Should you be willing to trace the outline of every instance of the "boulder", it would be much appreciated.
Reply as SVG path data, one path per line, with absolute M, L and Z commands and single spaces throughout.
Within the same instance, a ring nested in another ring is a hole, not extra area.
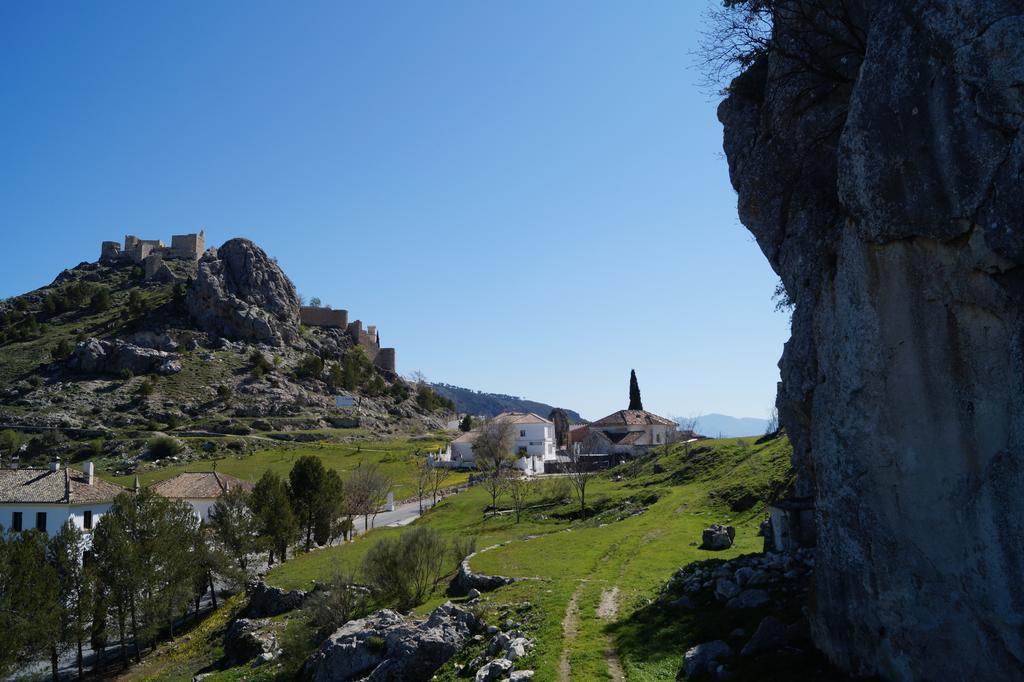
M 759 589 L 746 589 L 730 599 L 726 602 L 726 608 L 731 609 L 742 609 L 755 608 L 769 602 L 770 598 L 766 591 Z
M 751 639 L 742 649 L 740 653 L 744 656 L 751 656 L 766 651 L 774 650 L 794 643 L 808 640 L 810 634 L 807 619 L 801 619 L 789 625 L 785 624 L 773 616 L 767 616 L 760 623 Z
M 683 669 L 685 676 L 689 678 L 714 672 L 718 666 L 720 658 L 724 658 L 732 655 L 732 648 L 722 640 L 713 641 L 699 644 L 687 650 L 684 656 Z
M 514 666 L 513 662 L 504 658 L 499 658 L 489 662 L 477 671 L 474 678 L 474 682 L 496 682 L 506 679 Z
M 727 549 L 732 546 L 735 531 L 732 527 L 728 527 L 718 524 L 714 524 L 703 531 L 701 548 L 715 551 Z
M 102 340 L 90 338 L 77 344 L 67 362 L 68 369 L 87 374 L 122 374 L 127 371 L 133 374 L 148 374 L 152 373 L 171 374 L 181 371 L 181 364 L 176 354 L 151 348 L 144 348 L 122 340 Z
M 224 636 L 224 650 L 225 656 L 230 662 L 237 664 L 259 658 L 263 662 L 275 659 L 280 652 L 274 624 L 268 619 L 255 620 L 251 619 L 239 618 L 231 623 Z
M 304 663 L 304 673 L 307 678 L 318 682 L 353 680 L 406 680 L 413 682 L 429 680 L 436 670 L 464 646 L 481 625 L 479 620 L 471 613 L 448 602 L 433 610 L 425 620 L 408 621 L 394 611 L 382 610 L 362 619 L 351 621 L 332 634 Z
M 719 600 L 726 601 L 741 593 L 741 589 L 736 583 L 729 579 L 725 578 L 720 578 L 715 585 L 715 595 Z
M 281 346 L 298 340 L 299 312 L 299 300 L 295 287 L 279 267 L 253 242 L 243 239 L 232 239 L 215 251 L 208 251 L 199 261 L 197 278 L 185 297 L 187 308 L 196 325 L 214 336 L 263 343 L 274 346 Z
M 470 567 L 469 562 L 473 555 L 472 554 L 462 561 L 458 570 L 448 587 L 448 595 L 453 596 L 466 596 L 473 590 L 480 592 L 491 591 L 514 582 L 514 578 L 502 576 L 496 576 L 474 573 Z
M 528 680 L 532 680 L 534 676 L 534 670 L 520 670 L 518 671 L 513 671 L 509 676 L 509 682 L 524 682 Z
M 307 593 L 301 590 L 288 590 L 268 585 L 261 580 L 251 582 L 247 589 L 249 596 L 249 603 L 245 610 L 246 618 L 265 618 L 279 615 L 302 607 L 307 597 Z

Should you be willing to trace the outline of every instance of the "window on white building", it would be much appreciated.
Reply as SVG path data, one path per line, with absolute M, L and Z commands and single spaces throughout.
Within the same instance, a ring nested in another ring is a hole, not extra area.
M 20 532 L 23 527 L 23 512 L 13 512 L 12 515 L 11 530 L 15 532 Z
M 526 437 L 526 431 L 524 430 L 520 430 L 520 437 L 522 438 Z
M 47 512 L 36 512 L 36 521 L 35 526 L 36 530 L 45 532 L 47 523 Z
M 83 525 L 84 529 L 89 530 L 93 529 L 93 515 L 91 510 L 85 510 L 83 516 Z

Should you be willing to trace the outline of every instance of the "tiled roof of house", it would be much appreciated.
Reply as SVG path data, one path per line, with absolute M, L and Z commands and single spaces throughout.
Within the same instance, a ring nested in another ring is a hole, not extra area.
M 463 433 L 452 441 L 454 443 L 470 443 L 475 442 L 480 432 L 476 430 L 472 430 Z
M 526 424 L 533 423 L 554 424 L 549 420 L 544 418 L 534 413 L 514 412 L 504 412 L 494 417 L 495 420 L 506 421 L 515 424 Z
M 634 432 L 620 433 L 607 433 L 608 438 L 614 443 L 620 445 L 635 445 L 641 439 L 647 435 L 644 431 L 635 431 Z
M 254 487 L 253 483 L 217 472 L 184 472 L 173 477 L 152 485 L 152 491 L 165 497 L 191 499 L 213 499 L 219 497 L 230 488 L 239 487 L 250 490 Z
M 620 410 L 592 423 L 591 426 L 602 427 L 636 425 L 656 425 L 677 426 L 676 422 L 649 412 L 641 410 Z
M 126 491 L 122 487 L 94 476 L 91 486 L 85 473 L 74 469 L 62 468 L 57 470 L 25 468 L 27 469 L 0 469 L 0 503 L 25 503 L 68 504 L 72 505 L 112 501 L 116 496 Z

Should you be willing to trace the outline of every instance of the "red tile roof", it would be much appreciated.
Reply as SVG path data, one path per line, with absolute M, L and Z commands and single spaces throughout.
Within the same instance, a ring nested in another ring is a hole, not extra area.
M 217 472 L 184 472 L 171 478 L 152 485 L 152 491 L 165 497 L 191 499 L 213 499 L 219 497 L 230 488 L 238 486 L 250 490 L 254 487 L 253 483 Z
M 677 426 L 677 423 L 671 420 L 643 410 L 621 410 L 591 423 L 590 427 L 602 427 L 637 425 L 654 425 Z
M 117 495 L 127 491 L 120 486 L 93 476 L 93 483 L 89 484 L 86 473 L 74 469 L 64 468 L 53 471 L 49 469 L 29 469 L 0 469 L 0 503 L 28 503 L 67 504 L 72 505 L 112 501 Z

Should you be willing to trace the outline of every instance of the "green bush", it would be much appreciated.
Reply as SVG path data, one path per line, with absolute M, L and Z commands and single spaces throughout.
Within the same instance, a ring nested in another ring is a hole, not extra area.
M 260 350 L 255 350 L 249 355 L 249 360 L 252 372 L 259 379 L 274 368 L 273 364 Z
M 73 350 L 73 345 L 70 340 L 66 338 L 62 338 L 51 350 L 51 356 L 56 361 L 63 361 L 70 357 Z
M 0 431 L 0 449 L 8 454 L 12 454 L 18 451 L 22 445 L 23 439 L 19 433 L 9 429 Z
M 156 436 L 148 441 L 147 445 L 148 451 L 151 457 L 159 459 L 165 459 L 176 455 L 180 453 L 182 449 L 182 445 L 177 439 L 167 436 Z
M 363 574 L 372 591 L 380 602 L 402 610 L 421 604 L 444 573 L 445 557 L 449 556 L 446 544 L 438 532 L 425 526 L 418 526 L 405 531 L 401 536 L 382 539 L 368 551 L 363 562 Z
M 156 383 L 154 379 L 148 376 L 139 386 L 137 389 L 137 394 L 141 396 L 149 396 L 153 394 L 156 387 Z
M 324 361 L 318 356 L 310 354 L 303 357 L 296 366 L 295 373 L 298 378 L 315 378 L 320 376 L 324 368 Z

